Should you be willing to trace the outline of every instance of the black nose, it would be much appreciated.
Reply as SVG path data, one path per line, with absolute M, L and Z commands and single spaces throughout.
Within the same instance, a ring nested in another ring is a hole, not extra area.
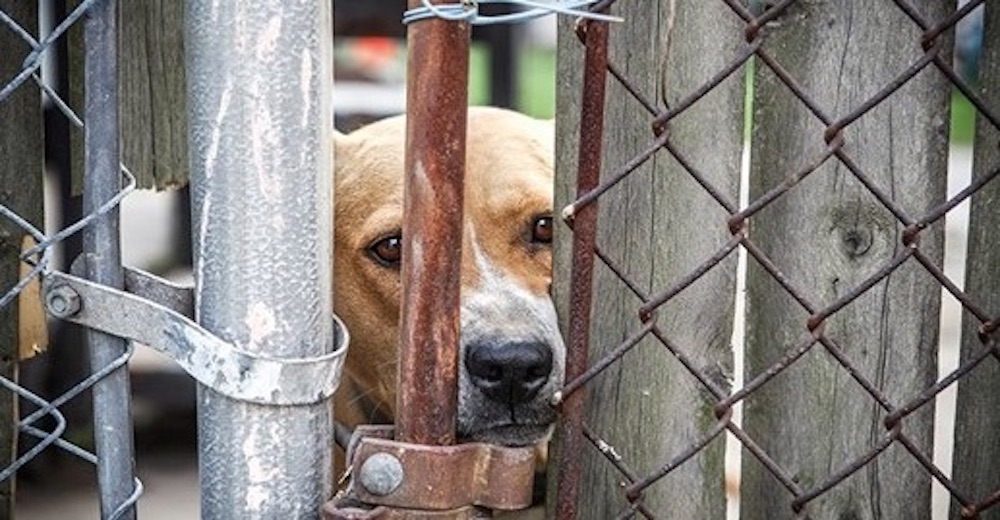
M 472 383 L 491 399 L 512 404 L 524 403 L 534 398 L 548 379 L 552 369 L 552 351 L 546 344 L 535 342 L 485 342 L 469 345 L 464 362 Z

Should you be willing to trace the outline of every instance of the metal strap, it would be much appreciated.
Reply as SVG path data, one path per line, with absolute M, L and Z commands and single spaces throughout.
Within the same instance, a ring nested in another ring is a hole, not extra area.
M 267 405 L 301 405 L 318 403 L 332 396 L 339 384 L 348 342 L 348 334 L 340 319 L 333 315 L 334 332 L 332 353 L 310 358 L 272 358 L 247 352 L 217 337 L 181 313 L 147 299 L 63 273 L 49 272 L 45 279 L 46 305 L 50 313 L 65 320 L 144 344 L 170 357 L 197 381 L 228 397 L 243 401 Z M 78 302 L 66 307 L 66 296 L 78 298 Z M 141 275 L 148 284 L 151 275 Z

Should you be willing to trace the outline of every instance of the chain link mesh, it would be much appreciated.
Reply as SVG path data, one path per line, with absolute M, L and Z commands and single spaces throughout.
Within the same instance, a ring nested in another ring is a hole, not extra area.
M 29 405 L 13 427 L 21 434 L 38 440 L 10 464 L 0 469 L 0 483 L 13 478 L 16 472 L 48 449 L 55 447 L 94 465 L 99 463 L 94 454 L 63 437 L 68 423 L 60 408 L 117 370 L 125 369 L 134 349 L 130 344 L 128 350 L 106 366 L 95 371 L 55 398 L 46 399 L 30 391 L 15 380 L 0 375 L 0 392 L 7 392 Z M 45 101 L 52 104 L 75 128 L 83 130 L 84 122 L 67 101 L 50 85 L 43 80 L 41 71 L 47 56 L 72 27 L 79 25 L 98 0 L 84 0 L 76 5 L 43 39 L 33 36 L 40 31 L 37 27 L 25 27 L 6 12 L 0 9 L 0 31 L 4 31 L 23 42 L 23 46 L 11 46 L 4 51 L 15 54 L 22 48 L 27 51 L 19 72 L 11 78 L 0 78 L 0 104 L 13 102 L 14 94 L 23 89 L 39 89 Z M 55 233 L 47 234 L 7 206 L 0 204 L 0 220 L 4 221 L 3 228 L 12 229 L 10 236 L 28 235 L 33 238 L 35 245 L 20 253 L 19 261 L 29 266 L 27 274 L 10 287 L 0 288 L 0 308 L 15 305 L 19 296 L 32 282 L 43 278 L 54 269 L 53 253 L 59 244 L 88 226 L 97 218 L 117 208 L 125 197 L 135 189 L 136 178 L 122 165 L 123 187 L 118 194 L 101 205 L 98 209 Z M 112 519 L 120 518 L 136 504 L 143 489 L 141 482 L 135 478 L 131 496 L 107 516 Z M 47 431 L 40 425 L 43 420 L 55 426 Z M 22 173 L 41 176 L 42 171 Z M 44 107 L 38 105 L 39 115 Z M 127 414 L 127 410 L 123 408 L 120 413 Z
M 938 258 L 921 243 L 921 234 L 962 203 L 984 190 L 1000 173 L 1000 164 L 989 165 L 955 196 L 923 212 L 915 212 L 903 202 L 907 194 L 885 189 L 857 158 L 854 150 L 873 145 L 848 134 L 858 121 L 904 89 L 923 71 L 935 70 L 972 103 L 982 128 L 1000 129 L 1000 114 L 952 66 L 948 39 L 958 22 L 987 1 L 969 1 L 942 20 L 930 20 L 906 0 L 885 1 L 881 8 L 899 10 L 920 33 L 920 58 L 900 66 L 902 71 L 885 85 L 868 85 L 874 93 L 842 115 L 833 114 L 807 90 L 770 47 L 769 23 L 794 24 L 806 16 L 789 14 L 806 3 L 788 0 L 765 3 L 757 13 L 738 0 L 722 0 L 743 29 L 744 43 L 732 59 L 711 78 L 671 106 L 657 105 L 647 83 L 632 80 L 625 72 L 630 53 L 609 54 L 605 67 L 584 70 L 585 81 L 613 83 L 606 91 L 630 97 L 646 112 L 652 136 L 639 154 L 620 165 L 605 166 L 598 185 L 576 198 L 562 213 L 573 234 L 581 235 L 576 217 L 615 190 L 657 154 L 666 154 L 726 212 L 724 226 L 732 235 L 716 252 L 665 289 L 649 291 L 648 280 L 639 280 L 621 261 L 629 252 L 603 248 L 599 236 L 591 250 L 573 252 L 573 268 L 590 277 L 590 268 L 578 266 L 591 260 L 607 270 L 637 298 L 635 330 L 582 371 L 570 375 L 560 397 L 563 403 L 586 386 L 596 392 L 595 378 L 611 377 L 609 368 L 631 362 L 625 356 L 648 338 L 664 347 L 697 382 L 714 407 L 714 423 L 697 438 L 650 473 L 635 469 L 651 462 L 622 454 L 607 436 L 583 419 L 578 426 L 583 436 L 621 476 L 621 498 L 628 504 L 617 517 L 671 518 L 669 511 L 655 511 L 644 500 L 645 493 L 728 432 L 737 439 L 744 453 L 758 462 L 791 497 L 786 503 L 796 518 L 810 518 L 810 505 L 861 470 L 874 464 L 893 446 L 900 447 L 932 478 L 946 489 L 963 518 L 975 518 L 1000 502 L 1000 487 L 985 496 L 972 496 L 934 463 L 925 443 L 903 427 L 913 415 L 932 407 L 936 397 L 990 358 L 1000 360 L 996 342 L 997 315 L 946 275 Z M 823 125 L 815 138 L 822 143 L 816 156 L 789 158 L 787 164 L 805 164 L 742 206 L 726 194 L 726 188 L 713 183 L 698 169 L 699 157 L 687 156 L 670 129 L 671 122 L 688 112 L 727 79 L 740 76 L 751 62 L 773 75 L 801 107 Z M 832 301 L 821 301 L 782 271 L 780 259 L 755 239 L 750 227 L 805 182 L 829 161 L 839 163 L 890 215 L 900 231 L 895 253 Z M 978 334 L 979 348 L 962 359 L 960 366 L 922 391 L 903 400 L 890 398 L 895 389 L 888 389 L 856 362 L 849 350 L 825 329 L 828 320 L 892 275 L 917 263 L 940 287 L 958 301 Z M 755 368 L 742 387 L 729 391 L 716 375 L 693 359 L 702 345 L 678 345 L 657 318 L 656 312 L 727 259 L 732 259 L 743 250 L 749 263 L 771 282 L 780 297 L 793 299 L 808 318 L 801 325 L 809 332 L 799 343 L 785 346 L 784 356 Z M 806 354 L 827 356 L 835 369 L 845 371 L 882 415 L 884 429 L 874 436 L 866 451 L 849 460 L 830 460 L 831 472 L 819 481 L 802 481 L 787 453 L 778 453 L 733 420 L 734 407 L 759 394 L 765 386 L 802 364 Z M 587 115 L 604 111 L 603 93 L 598 104 L 588 104 L 585 82 L 581 129 L 580 178 L 594 157 L 585 156 L 587 126 L 595 122 Z M 587 60 L 605 51 L 587 41 L 594 30 L 618 31 L 614 23 L 600 29 L 594 21 L 577 24 L 578 40 L 587 47 Z M 572 471 L 559 473 L 559 490 L 580 486 L 582 467 L 567 465 Z M 590 297 L 570 299 L 570 316 L 590 315 Z M 612 219 L 597 222 L 599 228 L 621 234 L 630 223 Z M 615 15 L 625 1 L 610 0 L 595 7 Z M 617 130 L 605 124 L 596 132 L 606 136 Z M 578 512 L 560 503 L 560 514 Z M 592 299 L 595 309 L 603 303 L 596 293 Z M 588 317 L 581 329 L 591 330 Z M 869 518 L 847 514 L 838 518 Z

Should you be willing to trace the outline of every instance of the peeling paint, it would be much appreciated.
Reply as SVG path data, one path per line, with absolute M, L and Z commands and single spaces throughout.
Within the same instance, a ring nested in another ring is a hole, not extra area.
M 208 223 L 211 206 L 211 201 L 210 192 L 202 198 L 199 216 L 197 240 L 198 240 L 196 258 L 201 260 L 195 261 L 196 269 L 194 295 L 195 306 L 194 309 L 194 316 L 196 321 L 201 321 L 200 311 L 201 305 L 204 276 L 205 261 L 207 249 L 207 241 Z
M 248 329 L 249 339 L 251 344 L 260 344 L 276 331 L 276 320 L 273 311 L 268 306 L 261 302 L 256 302 L 249 306 L 245 322 Z
M 258 511 L 262 510 L 271 494 L 271 486 L 281 475 L 279 469 L 270 462 L 266 451 L 260 450 L 258 445 L 271 445 L 281 438 L 275 430 L 278 425 L 258 424 L 249 431 L 241 446 L 242 451 L 247 468 L 246 476 L 248 483 L 245 498 L 246 509 L 250 511 Z M 267 428 L 270 432 L 263 432 L 259 430 Z
M 221 90 L 218 108 L 213 119 L 213 126 L 211 130 L 211 136 L 208 147 L 206 151 L 204 165 L 204 172 L 206 180 L 211 179 L 214 174 L 215 168 L 219 153 L 221 137 L 223 133 L 220 129 L 223 127 L 223 121 L 229 109 L 231 103 L 232 83 L 228 82 Z
M 302 109 L 300 124 L 303 128 L 308 128 L 310 125 L 314 96 L 312 93 L 313 87 L 312 79 L 314 75 L 312 63 L 312 55 L 307 47 L 302 52 L 300 58 L 300 71 L 299 80 L 300 96 L 303 101 L 301 109 Z
M 257 47 L 257 58 L 261 60 L 267 60 L 279 50 L 278 42 L 281 36 L 282 22 L 283 18 L 275 16 L 268 21 L 266 27 L 260 32 Z

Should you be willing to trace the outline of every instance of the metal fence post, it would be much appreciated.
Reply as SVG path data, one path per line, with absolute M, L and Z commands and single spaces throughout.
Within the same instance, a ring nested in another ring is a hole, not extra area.
M 410 25 L 408 29 L 409 54 L 403 233 L 403 288 L 401 321 L 400 378 L 396 423 L 397 440 L 422 444 L 446 445 L 454 443 L 457 402 L 457 369 L 459 330 L 459 300 L 467 112 L 467 85 L 470 27 L 468 23 L 434 18 Z M 410 9 L 422 6 L 421 0 L 408 0 Z
M 605 99 L 606 71 L 608 60 L 608 23 L 590 21 L 586 25 L 584 68 L 582 94 L 580 104 L 580 135 L 578 151 L 577 196 L 581 195 L 593 189 L 599 183 L 601 162 Z M 572 307 L 568 320 L 566 380 L 571 381 L 587 369 L 590 337 L 590 318 L 592 311 L 592 297 L 594 254 L 597 232 L 597 205 L 589 205 L 573 215 L 572 262 L 569 293 Z M 582 428 L 585 409 L 585 394 L 582 390 L 566 397 L 562 405 L 562 413 L 557 427 L 558 453 L 557 473 L 559 480 L 555 501 L 556 511 L 559 519 L 576 519 L 583 459 L 579 455 L 585 447 Z
M 332 245 L 332 80 L 331 3 L 301 0 L 245 3 L 216 0 L 189 0 L 186 6 L 186 37 L 190 149 L 193 186 L 193 216 L 198 321 L 217 335 L 250 352 L 281 358 L 323 355 L 333 350 L 331 261 Z M 332 408 L 329 402 L 300 406 L 257 405 L 233 400 L 201 386 L 198 393 L 201 505 L 203 518 L 315 518 L 332 489 Z
M 103 0 L 95 3 L 87 14 L 84 31 L 85 44 L 85 166 L 83 202 L 83 213 L 91 213 L 117 194 L 121 187 L 118 116 L 117 67 L 117 21 L 115 0 Z M 102 518 L 106 518 L 131 497 L 134 486 L 134 460 L 130 386 L 127 368 L 123 366 L 93 386 L 95 448 L 98 460 L 97 468 Z M 83 233 L 83 249 L 86 278 L 119 289 L 123 287 L 118 211 L 115 209 L 96 219 Z M 126 340 L 88 328 L 86 335 L 92 370 L 96 372 L 111 364 L 123 355 L 127 347 Z M 136 510 L 132 507 L 121 518 L 134 518 Z

